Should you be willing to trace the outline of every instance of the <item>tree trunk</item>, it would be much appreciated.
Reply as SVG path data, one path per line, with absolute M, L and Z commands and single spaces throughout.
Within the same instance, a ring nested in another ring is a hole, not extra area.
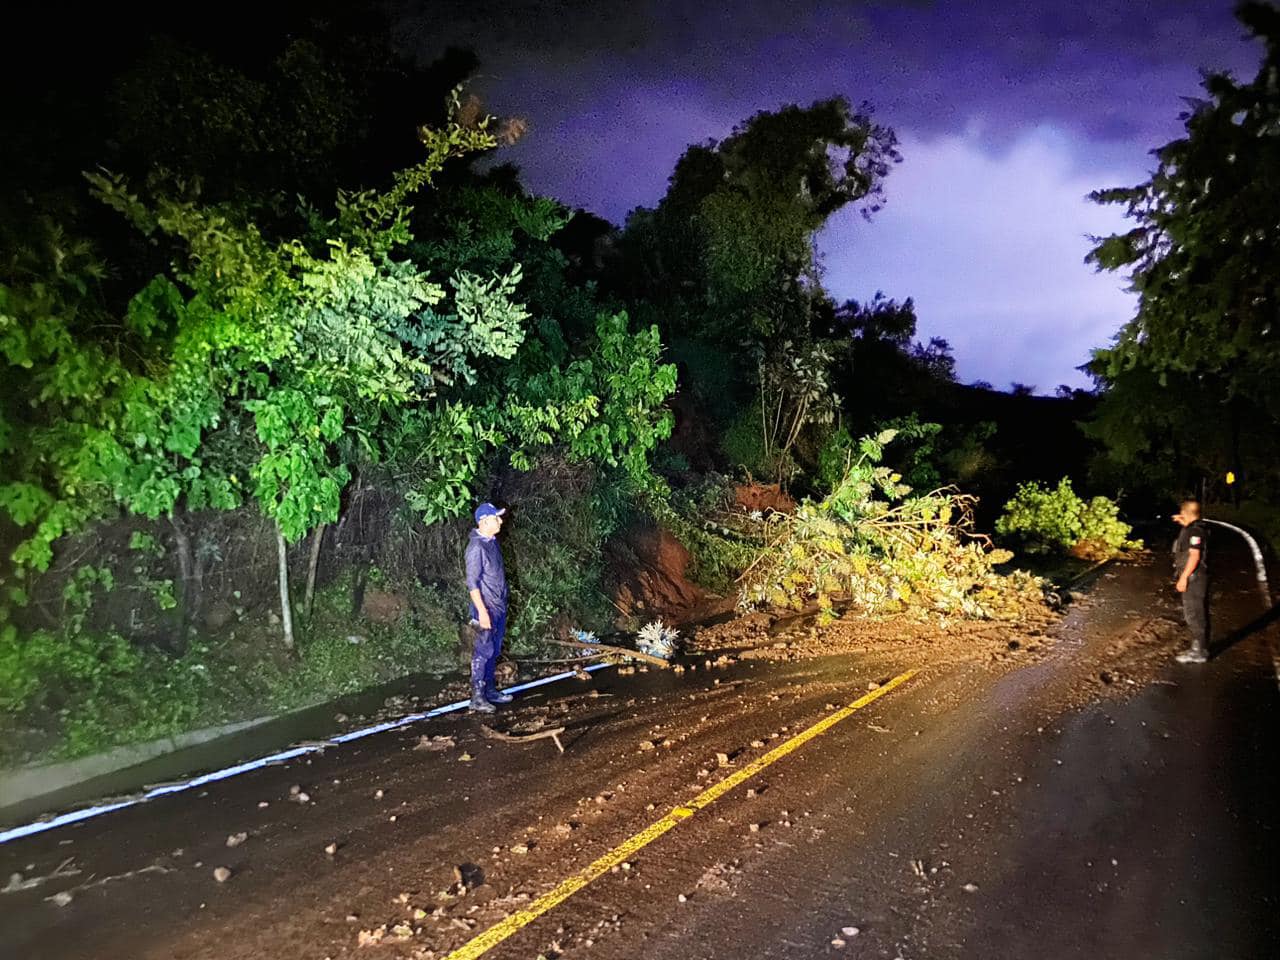
M 169 516 L 169 522 L 174 534 L 180 578 L 179 591 L 180 604 L 178 630 L 178 637 L 173 648 L 180 654 L 186 651 L 188 628 L 198 615 L 202 597 L 201 582 L 195 571 L 194 555 L 190 535 L 182 522 L 175 516 Z
M 292 651 L 294 647 L 294 640 L 290 600 L 288 566 L 287 561 L 287 546 L 282 532 L 277 521 L 275 527 L 278 556 L 278 576 L 282 625 L 285 648 Z
M 306 618 L 309 624 L 312 614 L 319 557 L 327 524 L 321 523 L 313 532 L 304 603 L 305 613 Z

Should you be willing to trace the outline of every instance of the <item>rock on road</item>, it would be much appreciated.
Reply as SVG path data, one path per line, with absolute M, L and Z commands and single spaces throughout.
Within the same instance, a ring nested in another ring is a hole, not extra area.
M 1280 945 L 1280 736 L 1280 697 L 1270 655 L 1275 619 L 1238 630 L 1261 612 L 1241 570 L 1225 578 L 1217 603 L 1218 635 L 1235 641 L 1204 668 L 1173 666 L 1175 608 L 1158 564 L 1110 567 L 1086 602 L 1070 608 L 1047 655 L 1026 665 L 980 659 L 931 665 L 919 647 L 792 661 L 748 660 L 683 674 L 602 672 L 528 694 L 494 723 L 565 726 L 563 756 L 550 739 L 515 744 L 486 738 L 475 719 L 445 717 L 1 846 L 0 956 L 20 959 L 445 957 L 692 798 L 905 669 L 920 673 L 730 790 L 498 944 L 485 957 L 715 958 L 848 956 L 898 958 L 1263 958 Z M 1146 670 L 1118 668 L 1137 647 L 1146 650 Z

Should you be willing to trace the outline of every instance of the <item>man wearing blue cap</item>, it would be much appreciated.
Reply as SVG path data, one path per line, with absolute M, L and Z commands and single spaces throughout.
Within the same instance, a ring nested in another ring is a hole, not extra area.
M 470 710 L 489 714 L 495 711 L 494 704 L 508 703 L 514 698 L 497 690 L 494 679 L 494 668 L 501 649 L 505 631 L 509 591 L 500 547 L 496 537 L 502 526 L 505 510 L 486 502 L 479 505 L 474 512 L 476 527 L 471 532 L 465 553 L 466 583 L 470 598 L 470 624 L 474 636 L 471 660 L 471 689 Z

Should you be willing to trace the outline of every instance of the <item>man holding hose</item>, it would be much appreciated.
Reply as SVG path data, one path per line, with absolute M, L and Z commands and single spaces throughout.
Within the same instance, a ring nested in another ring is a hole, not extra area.
M 1201 504 L 1195 500 L 1186 500 L 1181 503 L 1179 512 L 1171 518 L 1182 527 L 1173 550 L 1177 591 L 1182 595 L 1184 618 L 1191 634 L 1191 645 L 1174 658 L 1181 663 L 1204 663 L 1208 660 L 1210 632 L 1209 605 L 1208 533 L 1207 526 L 1201 518 Z
M 471 531 L 465 553 L 466 578 L 465 582 L 470 598 L 470 631 L 472 635 L 470 709 L 475 712 L 494 713 L 496 704 L 510 703 L 513 697 L 497 690 L 494 679 L 494 668 L 501 651 L 505 630 L 509 592 L 502 555 L 497 535 L 502 526 L 505 510 L 486 502 L 479 505 L 474 512 L 476 527 Z

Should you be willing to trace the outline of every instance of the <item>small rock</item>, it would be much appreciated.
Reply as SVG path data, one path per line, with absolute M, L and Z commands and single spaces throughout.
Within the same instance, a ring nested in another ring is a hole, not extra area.
M 977 884 L 970 882 L 963 884 L 962 891 L 969 893 L 976 893 L 979 888 Z
M 382 799 L 384 795 L 384 790 L 378 788 L 373 795 L 375 799 Z
M 843 939 L 838 937 L 831 940 L 831 945 L 837 949 L 842 948 L 846 946 L 846 941 Z
M 336 723 L 345 723 L 349 720 L 349 716 L 344 713 L 337 713 L 334 718 Z
M 69 904 L 73 898 L 73 894 L 69 891 L 61 891 L 48 898 L 51 902 L 60 907 L 63 907 Z
M 470 762 L 474 760 L 474 758 L 469 752 L 465 752 L 459 757 L 459 761 L 464 762 Z
M 265 801 L 259 801 L 257 805 L 259 809 L 264 809 L 270 806 L 269 802 L 264 800 Z
M 723 767 L 731 765 L 731 760 L 728 754 L 724 752 L 717 752 L 716 755 L 717 762 L 719 766 Z
M 305 804 L 310 802 L 309 794 L 305 792 L 301 792 L 292 799 L 301 804 Z
M 639 748 L 642 752 L 655 750 L 655 744 L 650 740 L 645 740 L 640 742 Z
M 224 866 L 220 866 L 214 869 L 213 874 L 214 879 L 219 883 L 225 883 L 232 875 L 232 871 L 228 868 Z
M 226 847 L 233 848 L 238 846 L 246 841 L 248 836 L 247 832 L 240 832 L 228 836 L 225 843 Z
M 337 853 L 338 846 L 336 842 L 332 842 L 324 847 L 324 851 L 328 856 L 333 856 Z
M 860 929 L 855 926 L 846 926 L 841 928 L 842 935 L 849 938 L 855 937 L 860 934 Z
M 371 930 L 360 930 L 357 942 L 359 947 L 374 946 L 380 944 L 386 935 L 386 924 Z
M 301 792 L 301 786 L 296 784 L 291 786 L 289 792 L 290 796 L 298 796 Z
M 749 832 L 754 833 L 758 833 L 761 828 L 761 824 L 753 822 L 754 823 L 749 824 Z
M 758 739 L 750 741 L 753 748 L 760 748 L 764 746 L 764 741 Z
M 757 796 L 757 792 L 755 788 L 748 788 L 746 792 L 747 799 L 753 799 Z
M 529 845 L 522 843 L 516 844 L 511 847 L 511 853 L 522 855 L 529 853 Z
M 677 899 L 679 903 L 683 903 L 687 902 L 688 898 L 684 893 L 678 895 Z

